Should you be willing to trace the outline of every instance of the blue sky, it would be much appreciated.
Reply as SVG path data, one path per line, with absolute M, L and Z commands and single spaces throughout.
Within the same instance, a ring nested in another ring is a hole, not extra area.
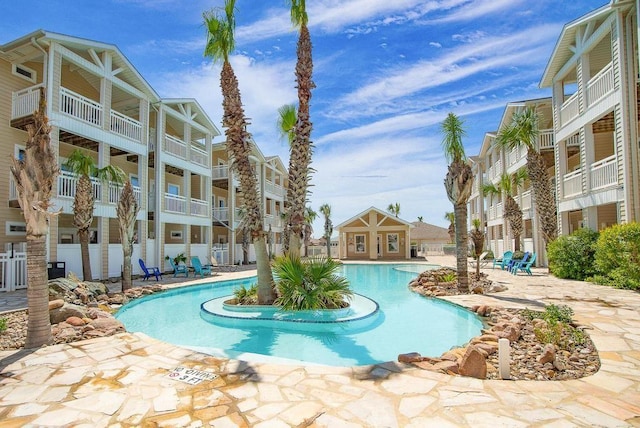
M 384 210 L 391 202 L 401 204 L 400 218 L 413 222 L 421 215 L 426 222 L 445 226 L 444 213 L 453 209 L 442 186 L 447 167 L 441 148 L 440 124 L 449 111 L 463 118 L 467 132 L 464 142 L 467 155 L 477 155 L 484 133 L 495 130 L 508 102 L 550 96 L 550 92 L 537 87 L 563 25 L 607 3 L 603 0 L 558 1 L 488 0 L 308 0 L 309 25 L 313 44 L 315 90 L 312 99 L 313 139 L 315 146 L 310 204 L 316 211 L 323 202 L 331 204 L 334 226 L 373 205 Z M 205 38 L 201 12 L 223 4 L 222 0 L 163 0 L 43 1 L 0 1 L 0 43 L 5 43 L 39 28 L 116 45 L 162 97 L 195 97 L 221 129 L 221 98 L 218 67 L 202 56 Z M 279 106 L 297 101 L 294 72 L 297 32 L 292 28 L 285 0 L 237 0 L 237 49 L 231 60 L 239 80 L 247 116 L 251 118 L 250 132 L 265 155 L 278 155 L 288 164 L 288 145 L 279 138 L 275 124 Z M 320 219 L 314 225 L 316 237 L 323 233 Z

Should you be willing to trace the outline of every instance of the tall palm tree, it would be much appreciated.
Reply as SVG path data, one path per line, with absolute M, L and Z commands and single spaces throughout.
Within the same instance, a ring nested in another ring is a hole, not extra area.
M 476 261 L 476 278 L 479 279 L 480 277 L 480 256 L 484 249 L 485 238 L 485 234 L 483 230 L 481 230 L 481 220 L 476 218 L 472 220 L 473 229 L 469 232 L 469 236 L 474 246 L 474 254 Z
M 523 216 L 522 211 L 514 198 L 518 188 L 524 183 L 528 176 L 526 169 L 522 168 L 511 175 L 507 173 L 502 174 L 497 185 L 490 183 L 483 184 L 482 189 L 484 195 L 504 196 L 504 216 L 509 223 L 514 239 L 514 251 L 520 251 L 521 243 L 521 237 L 524 231 Z
M 397 217 L 399 216 L 400 212 L 400 204 L 396 202 L 395 204 L 392 203 L 388 205 L 387 210 L 389 212 Z
M 139 211 L 139 207 L 134 194 L 132 185 L 130 180 L 126 180 L 117 205 L 116 212 L 119 223 L 119 229 L 120 239 L 123 249 L 123 267 L 122 292 L 132 287 L 131 275 L 132 271 L 131 260 L 133 249 L 133 244 L 135 240 L 135 232 L 136 218 Z
M 305 256 L 308 256 L 308 248 L 313 233 L 313 229 L 312 225 L 319 214 L 309 206 L 305 208 L 304 219 L 305 217 L 303 233 L 304 237 Z
M 96 178 L 102 182 L 112 181 L 118 184 L 122 184 L 125 175 L 121 168 L 112 165 L 108 165 L 102 168 L 96 166 L 92 157 L 80 149 L 76 149 L 71 154 L 65 164 L 69 171 L 78 175 L 79 177 L 77 184 L 73 207 L 74 213 L 74 217 L 73 222 L 78 230 L 78 234 L 81 251 L 81 255 L 84 281 L 89 281 L 93 280 L 90 263 L 89 242 L 90 227 L 93 221 L 94 203 L 95 203 L 91 177 Z
M 275 299 L 275 288 L 268 255 L 266 233 L 264 229 L 262 210 L 258 196 L 257 181 L 249 157 L 252 147 L 251 135 L 247 130 L 247 122 L 241 99 L 237 78 L 229 60 L 229 56 L 235 47 L 234 33 L 235 27 L 235 0 L 225 0 L 224 9 L 217 8 L 203 14 L 205 25 L 207 29 L 207 39 L 204 54 L 217 62 L 222 61 L 221 78 L 221 86 L 223 98 L 223 124 L 225 128 L 226 142 L 229 157 L 232 161 L 232 168 L 239 178 L 243 201 L 246 212 L 247 223 L 256 254 L 258 281 L 258 300 L 260 304 L 271 304 Z
M 441 128 L 444 135 L 442 145 L 446 159 L 450 162 L 444 183 L 447 195 L 454 207 L 458 287 L 461 293 L 469 293 L 467 262 L 468 245 L 467 230 L 467 204 L 472 191 L 473 181 L 473 173 L 465 154 L 462 138 L 465 134 L 463 127 L 463 121 L 454 114 L 450 112 L 443 122 Z
M 319 209 L 320 213 L 324 216 L 324 237 L 326 242 L 327 252 L 327 257 L 331 259 L 331 236 L 333 232 L 333 227 L 332 222 L 330 218 L 331 214 L 331 206 L 326 203 L 321 205 Z
M 526 166 L 533 190 L 535 199 L 536 213 L 540 221 L 544 242 L 548 244 L 557 238 L 557 210 L 555 196 L 545 160 L 538 150 L 537 143 L 537 138 L 539 134 L 539 116 L 533 107 L 528 106 L 522 110 L 513 114 L 511 124 L 500 130 L 496 139 L 497 146 L 510 150 L 524 145 L 527 149 L 527 162 Z
M 449 220 L 448 233 L 450 238 L 450 242 L 453 243 L 455 242 L 455 213 L 453 212 L 446 212 L 444 217 L 448 222 Z
M 311 140 L 312 125 L 309 110 L 310 106 L 311 92 L 315 85 L 312 79 L 313 67 L 311 37 L 307 26 L 308 18 L 306 7 L 306 0 L 288 0 L 291 10 L 291 20 L 295 27 L 299 27 L 299 37 L 297 45 L 297 61 L 295 70 L 298 94 L 298 107 L 297 118 L 294 129 L 294 136 L 290 151 L 288 188 L 285 209 L 289 226 L 289 252 L 293 258 L 300 256 L 300 240 L 303 233 L 304 223 L 304 213 L 308 192 L 311 171 L 310 167 L 313 147 Z
M 423 216 L 419 216 L 417 217 L 418 221 L 418 222 L 422 223 L 423 221 Z
M 26 226 L 27 254 L 27 288 L 28 320 L 25 348 L 34 348 L 50 343 L 52 339 L 48 305 L 49 298 L 47 274 L 47 256 L 46 241 L 49 230 L 49 220 L 55 213 L 50 212 L 52 188 L 59 172 L 56 153 L 51 149 L 50 138 L 51 127 L 45 114 L 46 106 L 44 89 L 40 87 L 40 101 L 38 109 L 33 115 L 33 123 L 27 125 L 28 139 L 26 143 L 25 154 L 22 160 L 13 158 L 10 169 L 18 192 L 18 201 L 24 215 Z
M 290 151 L 292 148 L 293 142 L 295 134 L 293 133 L 297 118 L 297 107 L 293 104 L 287 104 L 280 107 L 278 111 L 277 128 L 281 139 L 286 139 L 289 145 Z M 282 241 L 284 252 L 289 253 L 289 238 L 290 236 L 288 216 L 289 213 L 285 210 L 284 215 L 284 225 L 282 235 Z

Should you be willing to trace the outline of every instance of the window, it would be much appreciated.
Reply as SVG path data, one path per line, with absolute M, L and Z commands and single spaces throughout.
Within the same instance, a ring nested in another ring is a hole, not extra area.
M 178 185 L 168 183 L 167 186 L 167 193 L 171 194 L 172 195 L 180 195 L 180 186 Z
M 20 161 L 24 161 L 25 159 L 25 147 L 20 145 L 15 145 L 14 151 L 14 155 L 16 159 Z
M 137 175 L 130 174 L 129 179 L 131 183 L 131 185 L 135 187 L 139 187 L 139 180 Z
M 170 238 L 173 239 L 182 239 L 183 236 L 182 231 L 177 230 L 174 230 L 170 231 Z
M 27 235 L 26 234 L 26 223 L 16 222 L 6 222 L 6 235 L 23 236 Z
M 29 68 L 23 65 L 12 64 L 12 74 L 13 74 L 34 83 L 36 83 L 37 78 L 37 74 L 35 70 Z
M 399 251 L 398 238 L 398 234 L 396 233 L 390 233 L 388 234 L 387 235 L 387 252 L 392 253 L 398 253 Z
M 366 251 L 366 239 L 365 235 L 355 235 L 355 252 L 358 253 L 365 253 Z

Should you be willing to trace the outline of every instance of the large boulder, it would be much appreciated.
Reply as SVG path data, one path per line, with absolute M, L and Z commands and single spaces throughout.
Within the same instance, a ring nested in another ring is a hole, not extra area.
M 50 316 L 50 322 L 53 324 L 57 324 L 66 320 L 67 318 L 72 317 L 84 318 L 87 317 L 86 311 L 86 307 L 69 303 L 65 303 L 64 305 L 58 308 L 54 309 L 49 312 Z
M 459 371 L 460 375 L 477 378 L 478 379 L 485 379 L 487 374 L 487 367 L 485 353 L 473 345 L 468 347 L 466 352 L 459 366 Z
M 49 300 L 60 299 L 60 298 L 70 300 L 79 298 L 84 301 L 90 298 L 96 299 L 100 294 L 108 294 L 108 289 L 105 284 L 98 282 L 83 282 L 73 275 L 70 275 L 66 278 L 58 278 L 49 280 Z

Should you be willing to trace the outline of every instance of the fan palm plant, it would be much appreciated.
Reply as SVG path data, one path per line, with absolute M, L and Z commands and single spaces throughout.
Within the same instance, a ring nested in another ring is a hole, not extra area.
M 527 161 L 526 166 L 533 190 L 535 199 L 536 213 L 540 221 L 543 238 L 546 245 L 557 238 L 557 212 L 555 196 L 552 186 L 546 163 L 537 146 L 537 138 L 539 134 L 539 116 L 533 107 L 527 107 L 522 110 L 514 113 L 510 124 L 499 131 L 496 140 L 497 145 L 506 149 L 510 150 L 524 145 L 527 149 Z
M 78 230 L 78 235 L 81 251 L 83 277 L 85 281 L 91 281 L 93 278 L 91 270 L 89 247 L 89 240 L 90 228 L 93 221 L 93 216 L 95 201 L 93 188 L 91 179 L 95 178 L 102 182 L 106 182 L 111 181 L 117 184 L 123 184 L 125 174 L 118 166 L 108 165 L 98 169 L 92 156 L 79 149 L 75 149 L 70 155 L 64 165 L 71 172 L 78 175 L 78 179 L 73 207 L 74 215 L 73 221 L 74 225 Z
M 123 267 L 122 292 L 132 287 L 131 275 L 132 271 L 131 262 L 131 258 L 133 250 L 133 245 L 135 238 L 135 231 L 136 219 L 139 209 L 133 190 L 133 187 L 130 180 L 126 180 L 117 205 L 116 212 L 119 223 L 119 228 L 120 238 L 123 248 Z
M 454 212 L 446 212 L 444 217 L 448 222 L 449 220 L 448 233 L 450 238 L 450 242 L 453 243 L 455 242 L 455 216 Z
M 324 216 L 324 237 L 326 242 L 327 252 L 327 257 L 331 259 L 331 236 L 333 232 L 333 227 L 331 219 L 330 220 L 331 214 L 331 205 L 325 203 L 325 204 L 321 205 L 319 209 L 320 213 Z
M 46 105 L 44 88 L 40 88 L 40 101 L 38 109 L 33 115 L 33 122 L 27 125 L 28 139 L 26 143 L 24 158 L 20 160 L 13 157 L 10 169 L 13 176 L 18 194 L 18 201 L 25 219 L 27 247 L 27 296 L 28 316 L 27 333 L 25 348 L 34 348 L 50 343 L 52 339 L 48 305 L 49 299 L 47 273 L 47 253 L 46 242 L 49 231 L 49 219 L 57 213 L 50 212 L 53 185 L 59 172 L 56 153 L 52 149 L 50 142 L 51 127 L 45 114 Z
M 305 205 L 307 200 L 311 170 L 310 166 L 313 146 L 311 139 L 312 124 L 310 118 L 310 106 L 311 92 L 315 85 L 312 79 L 313 67 L 311 38 L 308 28 L 308 15 L 306 9 L 306 0 L 288 0 L 291 11 L 291 20 L 294 25 L 299 28 L 299 36 L 297 46 L 297 61 L 295 71 L 298 95 L 298 105 L 297 118 L 294 128 L 294 136 L 291 145 L 290 154 L 287 196 L 285 203 L 285 209 L 289 226 L 288 231 L 289 253 L 295 257 L 300 255 L 300 240 L 303 234 Z
M 524 227 L 523 222 L 523 214 L 521 209 L 514 198 L 518 189 L 528 177 L 527 169 L 520 169 L 511 175 L 504 173 L 502 174 L 497 185 L 490 183 L 483 184 L 482 189 L 484 195 L 493 195 L 504 197 L 504 216 L 509 223 L 514 239 L 514 251 L 520 251 L 521 243 L 521 239 Z
M 472 220 L 473 229 L 469 233 L 470 238 L 474 246 L 474 256 L 476 260 L 476 278 L 479 279 L 480 277 L 480 256 L 484 249 L 485 238 L 485 234 L 481 227 L 482 223 L 478 218 Z
M 395 204 L 391 203 L 388 205 L 387 210 L 389 212 L 397 217 L 399 216 L 400 212 L 400 204 L 396 202 Z
M 251 136 L 247 130 L 247 121 L 243 107 L 237 78 L 228 58 L 235 48 L 234 32 L 235 28 L 235 0 L 225 0 L 224 8 L 214 9 L 203 14 L 204 19 L 207 30 L 207 38 L 204 55 L 211 58 L 216 62 L 222 62 L 221 77 L 221 86 L 223 98 L 223 124 L 225 128 L 226 142 L 229 157 L 232 161 L 231 166 L 239 178 L 242 195 L 246 212 L 246 223 L 249 230 L 256 254 L 258 281 L 258 300 L 260 304 L 271 304 L 276 297 L 267 248 L 267 240 L 257 188 L 257 180 L 249 159 L 252 146 Z
M 468 245 L 467 240 L 467 204 L 471 194 L 473 183 L 473 173 L 465 154 L 462 138 L 465 134 L 462 121 L 454 113 L 449 113 L 447 117 L 443 122 L 441 128 L 444 135 L 442 145 L 446 158 L 450 162 L 444 183 L 447 195 L 454 207 L 458 287 L 461 293 L 469 293 L 467 262 Z

